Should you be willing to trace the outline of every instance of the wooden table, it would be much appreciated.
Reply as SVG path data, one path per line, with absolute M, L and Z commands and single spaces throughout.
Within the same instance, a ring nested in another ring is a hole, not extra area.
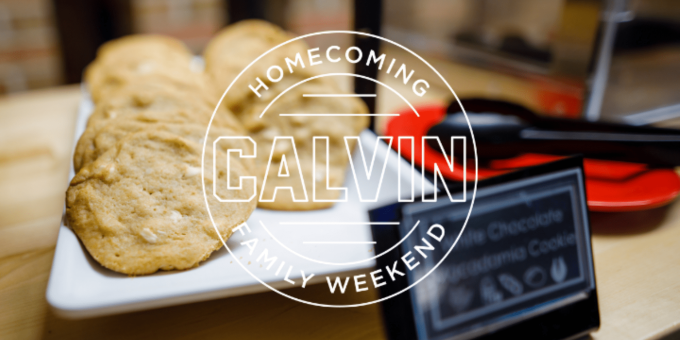
M 289 338 L 306 339 L 384 339 L 378 306 L 347 309 L 317 308 L 291 301 L 274 293 L 265 293 L 121 315 L 76 321 L 60 319 L 51 312 L 45 300 L 45 293 L 62 209 L 73 140 L 73 131 L 79 92 L 78 87 L 63 87 L 0 98 L 0 339 L 31 339 L 35 338 L 82 339 L 124 338 L 129 339 L 167 338 L 246 339 Z M 680 328 L 680 202 L 669 207 L 640 213 L 616 214 L 593 214 L 593 246 L 602 324 L 600 331 L 591 336 L 595 339 L 645 339 L 665 337 Z M 307 287 L 304 293 L 312 296 L 325 287 Z

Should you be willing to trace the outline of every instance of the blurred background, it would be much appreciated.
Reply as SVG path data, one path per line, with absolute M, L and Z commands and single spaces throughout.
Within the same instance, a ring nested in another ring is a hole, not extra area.
M 380 35 L 401 43 L 422 55 L 444 74 L 459 95 L 500 99 L 520 104 L 541 114 L 623 122 L 635 125 L 653 124 L 674 127 L 680 107 L 680 46 L 680 4 L 673 0 L 428 0 L 416 2 L 405 0 L 384 0 L 378 10 L 368 11 L 369 18 L 380 20 Z M 110 39 L 133 33 L 159 33 L 179 38 L 198 54 L 216 31 L 232 22 L 253 17 L 269 20 L 297 34 L 333 29 L 355 29 L 355 9 L 353 0 L 267 0 L 245 1 L 210 0 L 0 0 L 0 94 L 80 82 L 83 68 L 94 59 L 97 47 Z M 345 41 L 317 41 L 321 46 L 333 44 L 349 45 L 353 42 L 349 38 Z
M 226 307 L 220 300 L 149 312 L 83 321 L 63 321 L 51 314 L 44 298 L 64 202 L 64 196 L 73 147 L 74 123 L 82 95 L 78 86 L 58 86 L 81 83 L 84 68 L 94 60 L 99 45 L 127 34 L 156 33 L 179 38 L 198 55 L 219 29 L 246 18 L 266 19 L 298 35 L 326 30 L 360 30 L 384 36 L 417 52 L 441 73 L 461 99 L 483 99 L 515 105 L 541 116 L 621 123 L 627 128 L 652 126 L 680 128 L 680 0 L 379 0 L 0 0 L 0 128 L 0 178 L 0 242 L 0 297 L 7 309 L 0 318 L 12 326 L 0 328 L 20 335 L 16 338 L 47 338 L 59 332 L 66 337 L 95 332 L 112 337 L 187 336 L 211 330 L 239 338 L 280 330 L 291 338 L 299 338 L 303 327 L 309 336 L 344 338 L 353 330 L 369 339 L 383 334 L 376 305 L 353 311 L 308 309 L 271 293 L 230 300 L 243 308 Z M 675 198 L 680 194 L 680 148 L 674 147 L 674 164 L 661 166 L 636 160 L 614 166 L 599 159 L 585 160 L 592 229 L 603 328 L 594 339 L 680 338 L 678 327 L 680 204 Z M 390 84 L 410 102 L 443 118 L 452 99 L 450 91 L 434 85 L 420 98 L 392 78 Z M 490 176 L 497 172 L 553 160 L 550 150 L 537 150 L 544 158 L 506 160 L 479 165 Z M 405 109 L 390 91 L 381 91 L 373 112 L 395 112 Z M 319 46 L 340 45 L 343 49 L 356 43 L 350 36 L 326 35 L 308 41 Z M 383 44 L 384 52 L 411 66 L 421 65 L 410 54 Z M 262 311 L 275 322 L 275 327 L 261 327 Z M 375 121 L 377 133 L 386 133 L 388 121 Z M 521 147 L 547 145 L 544 141 L 531 141 Z M 672 131 L 672 136 L 673 143 L 680 143 L 677 131 Z M 178 332 L 168 324 L 183 326 L 186 331 Z M 590 143 L 577 152 L 592 151 Z M 348 91 L 358 84 L 341 84 Z M 657 142 L 649 148 L 662 149 Z M 628 150 L 626 145 L 613 151 Z M 29 91 L 56 87 L 48 91 Z M 94 338 L 90 333 L 79 338 Z M 119 327 L 129 323 L 136 327 Z

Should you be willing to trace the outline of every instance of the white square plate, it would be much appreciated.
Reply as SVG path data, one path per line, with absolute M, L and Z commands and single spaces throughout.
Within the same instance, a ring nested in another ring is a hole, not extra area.
M 47 300 L 59 315 L 72 318 L 91 317 L 153 308 L 264 291 L 266 287 L 238 265 L 226 249 L 222 248 L 196 268 L 183 271 L 160 272 L 147 276 L 131 277 L 111 271 L 99 265 L 87 252 L 71 229 L 62 220 L 47 292 Z M 357 256 L 364 256 L 372 251 L 370 226 L 363 223 L 368 222 L 367 211 L 375 207 L 395 202 L 398 195 L 396 181 L 409 186 L 412 178 L 418 179 L 413 184 L 418 195 L 422 189 L 419 172 L 415 171 L 415 176 L 403 176 L 400 180 L 398 169 L 402 167 L 401 174 L 410 174 L 411 166 L 384 143 L 379 143 L 375 164 L 381 164 L 386 156 L 388 160 L 378 201 L 371 203 L 360 203 L 356 195 L 357 187 L 375 188 L 377 181 L 355 181 L 350 169 L 346 175 L 347 202 L 336 203 L 332 208 L 307 212 L 287 212 L 256 209 L 247 222 L 252 231 L 251 237 L 256 237 L 266 244 L 271 253 L 284 254 L 283 260 L 294 267 L 318 274 L 310 283 L 322 281 L 322 274 L 344 273 L 372 267 L 375 261 L 366 257 L 359 263 Z M 284 288 L 294 286 L 282 280 L 285 276 L 255 265 L 247 267 L 264 281 L 275 287 Z M 76 129 L 76 142 L 84 130 L 94 105 L 86 97 L 80 105 Z M 294 226 L 281 226 L 279 221 L 345 221 L 352 227 L 325 226 L 321 228 L 317 225 L 305 224 Z M 366 158 L 371 157 L 377 141 L 375 134 L 365 130 L 360 137 L 360 143 L 366 153 Z M 250 250 L 240 244 L 242 237 L 237 233 L 227 242 L 236 257 L 246 256 Z M 336 265 L 304 261 L 289 250 L 315 258 L 331 257 L 336 261 L 354 264 Z M 354 244 L 340 247 L 316 246 L 311 243 L 323 243 L 326 240 L 351 240 Z M 258 226 L 265 224 L 270 231 L 274 228 L 289 228 L 281 232 L 277 232 L 275 241 L 269 232 Z M 297 284 L 301 284 L 299 269 L 289 275 Z M 426 183 L 426 192 L 432 192 L 432 184 Z M 357 165 L 359 152 L 355 152 L 353 156 Z M 288 245 L 288 251 L 281 245 Z M 72 168 L 70 178 L 74 176 Z

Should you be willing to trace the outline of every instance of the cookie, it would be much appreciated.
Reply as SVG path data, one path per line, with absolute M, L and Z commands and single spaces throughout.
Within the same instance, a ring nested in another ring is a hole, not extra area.
M 108 42 L 101 47 L 96 60 L 87 67 L 85 74 L 85 78 L 93 100 L 96 104 L 100 99 L 107 97 L 107 93 L 118 88 L 126 86 L 132 83 L 157 83 L 183 91 L 190 91 L 206 93 L 214 91 L 206 86 L 204 76 L 201 70 L 192 63 L 193 56 L 180 41 L 166 37 L 151 35 L 142 35 L 140 36 L 130 36 Z M 213 101 L 217 102 L 217 97 L 213 94 Z
M 166 88 L 161 85 L 136 84 L 128 87 L 117 89 L 107 98 L 96 105 L 95 110 L 89 119 L 87 127 L 77 145 L 74 155 L 74 168 L 76 172 L 82 167 L 85 154 L 97 152 L 94 148 L 93 139 L 108 122 L 118 119 L 150 123 L 195 124 L 207 127 L 213 115 L 213 108 L 207 98 L 203 98 L 192 93 L 186 93 Z M 218 128 L 225 128 L 233 131 L 238 135 L 245 135 L 244 130 L 239 121 L 227 109 L 219 108 L 212 119 L 213 125 Z
M 142 83 L 135 83 L 115 90 L 108 94 L 106 98 L 97 103 L 95 110 L 89 119 L 88 126 L 97 124 L 103 121 L 126 115 L 141 114 L 146 115 L 149 120 L 156 120 L 163 121 L 165 116 L 171 122 L 184 121 L 207 125 L 215 110 L 216 102 L 212 101 L 210 97 L 191 91 L 187 92 L 167 87 L 161 83 L 148 84 Z M 240 124 L 223 104 L 217 111 L 213 123 L 219 127 L 227 127 L 240 130 Z
M 241 72 L 259 56 L 280 44 L 295 37 L 277 26 L 262 20 L 243 20 L 220 31 L 208 44 L 203 54 L 205 62 L 205 70 L 217 92 L 221 95 Z M 258 77 L 270 86 L 268 80 L 264 75 L 270 65 L 280 64 L 287 57 L 293 58 L 299 52 L 304 58 L 308 47 L 304 41 L 298 40 L 280 47 L 265 56 L 251 67 L 238 79 L 224 99 L 226 105 L 230 107 L 237 105 L 247 96 L 252 93 L 248 88 L 249 82 Z M 311 75 L 305 68 L 300 68 L 294 71 L 302 76 Z
M 121 117 L 109 121 L 98 130 L 93 126 L 88 127 L 79 140 L 74 153 L 74 169 L 79 169 L 93 162 L 100 156 L 116 145 L 117 142 L 129 134 L 144 130 L 150 130 L 167 132 L 184 137 L 202 146 L 206 135 L 206 126 L 190 123 L 167 123 L 138 119 L 134 117 Z M 211 148 L 214 140 L 221 136 L 244 136 L 243 131 L 226 128 L 213 127 L 208 138 L 206 147 Z M 226 140 L 219 143 L 219 147 L 225 152 L 229 149 L 242 149 L 248 154 L 252 153 L 251 144 L 241 140 Z M 254 160 L 250 158 L 243 158 L 240 162 L 251 172 L 254 166 Z
M 140 55 L 159 54 L 182 57 L 192 55 L 191 51 L 180 41 L 171 37 L 161 35 L 147 34 L 138 34 L 122 37 L 108 42 L 99 47 L 97 54 L 97 59 L 101 61 L 117 60 L 123 58 L 135 58 Z
M 269 82 L 266 76 L 268 65 L 280 65 L 285 56 L 291 58 L 297 53 L 306 56 L 308 47 L 304 41 L 297 40 L 274 50 L 246 70 L 224 97 L 224 102 L 258 144 L 256 164 L 259 185 L 264 197 L 272 197 L 276 186 L 292 186 L 294 192 L 301 193 L 302 187 L 297 175 L 301 170 L 308 202 L 295 202 L 289 191 L 279 191 L 274 202 L 259 201 L 258 207 L 281 210 L 305 210 L 326 208 L 332 206 L 334 202 L 313 202 L 312 196 L 314 180 L 312 175 L 318 172 L 319 185 L 326 185 L 326 161 L 317 156 L 317 171 L 313 171 L 312 142 L 314 136 L 329 136 L 329 149 L 328 180 L 331 187 L 337 187 L 343 184 L 349 159 L 344 140 L 344 136 L 356 136 L 369 125 L 367 106 L 360 99 L 348 97 L 303 97 L 303 94 L 343 94 L 337 84 L 329 77 L 321 77 L 303 82 L 316 74 L 311 67 L 296 69 L 293 74 L 286 73 L 282 80 L 276 83 Z M 206 69 L 216 87 L 225 89 L 242 70 L 263 53 L 292 38 L 289 34 L 276 26 L 259 20 L 250 20 L 237 23 L 226 28 L 213 39 L 204 53 Z M 272 155 L 271 151 L 273 141 L 276 136 L 293 136 L 300 164 L 293 162 L 295 156 L 291 144 L 279 144 Z M 269 175 L 263 189 L 264 180 L 270 155 L 273 156 L 270 172 L 280 170 L 283 157 L 291 175 L 287 177 Z M 248 87 L 248 82 L 258 77 L 270 88 L 257 97 Z M 281 113 L 319 114 L 328 113 L 356 114 L 356 116 L 280 116 Z M 340 191 L 323 191 L 317 199 L 336 199 Z M 265 108 L 273 102 L 264 116 L 260 117 Z M 355 146 L 351 142 L 350 151 Z
M 203 194 L 200 171 L 201 167 L 201 146 L 184 138 L 165 132 L 143 130 L 129 135 L 103 154 L 94 162 L 84 167 L 71 181 L 66 198 L 66 221 L 78 236 L 90 254 L 103 266 L 118 272 L 133 275 L 149 274 L 161 270 L 185 269 L 194 267 L 209 257 L 212 252 L 220 248 L 222 244 L 209 216 Z M 220 203 L 213 197 L 212 167 L 207 163 L 205 186 L 211 213 L 220 235 L 225 239 L 231 235 L 234 228 L 245 222 L 255 207 L 255 202 L 233 203 Z M 252 193 L 226 191 L 227 173 L 218 167 L 216 187 L 222 197 L 246 200 Z M 248 172 L 236 163 L 231 166 L 230 180 L 234 181 Z M 205 157 L 210 162 L 213 157 Z
M 343 184 L 349 160 L 344 136 L 358 136 L 369 124 L 368 116 L 280 116 L 281 113 L 295 113 L 304 114 L 327 113 L 364 114 L 368 112 L 363 101 L 344 97 L 303 97 L 303 94 L 316 94 L 339 93 L 337 88 L 329 85 L 305 83 L 289 90 L 270 106 L 261 118 L 259 117 L 271 100 L 255 101 L 249 103 L 236 115 L 257 143 L 256 167 L 259 181 L 264 197 L 272 197 L 275 186 L 293 186 L 295 191 L 302 189 L 296 178 L 273 176 L 271 171 L 280 169 L 283 157 L 291 174 L 299 174 L 297 164 L 293 162 L 295 155 L 292 144 L 280 143 L 271 151 L 275 136 L 293 136 L 309 202 L 293 202 L 292 196 L 285 191 L 279 191 L 274 202 L 259 202 L 258 207 L 280 210 L 306 210 L 326 208 L 332 206 L 334 202 L 312 202 L 312 194 L 315 174 L 318 188 L 326 188 L 326 169 L 328 165 L 329 187 L 339 187 Z M 314 170 L 313 147 L 314 136 L 327 136 L 329 140 L 329 159 L 326 163 L 325 149 L 318 149 L 316 159 L 316 171 Z M 340 192 L 320 190 L 316 199 L 336 199 Z M 267 166 L 270 156 L 272 160 L 266 186 L 262 187 Z M 348 148 L 353 151 L 355 145 L 351 139 Z

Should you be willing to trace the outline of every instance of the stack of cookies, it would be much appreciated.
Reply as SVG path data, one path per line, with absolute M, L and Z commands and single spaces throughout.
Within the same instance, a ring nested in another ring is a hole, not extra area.
M 257 143 L 256 173 L 258 180 L 258 190 L 262 192 L 262 197 L 274 197 L 275 187 L 292 187 L 299 201 L 294 201 L 290 191 L 278 191 L 273 202 L 259 201 L 258 207 L 281 210 L 305 210 L 329 208 L 340 195 L 341 190 L 321 190 L 317 188 L 337 188 L 343 185 L 349 160 L 348 150 L 353 150 L 355 142 L 351 138 L 346 146 L 344 136 L 356 136 L 369 125 L 368 110 L 363 101 L 355 97 L 322 96 L 344 94 L 332 77 L 325 77 L 312 67 L 297 68 L 292 74 L 286 74 L 281 81 L 274 83 L 268 79 L 266 72 L 271 65 L 281 65 L 286 57 L 294 60 L 297 53 L 306 57 L 310 47 L 302 40 L 289 41 L 295 37 L 276 26 L 262 20 L 245 20 L 221 30 L 211 41 L 204 52 L 205 70 L 214 88 L 224 91 L 234 82 L 222 101 L 232 111 Z M 257 77 L 269 88 L 258 97 L 249 87 Z M 316 159 L 314 156 L 313 140 L 315 136 L 328 138 L 328 158 L 321 145 L 317 145 Z M 273 139 L 278 136 L 293 136 L 297 155 L 291 143 L 278 143 L 272 152 Z M 283 159 L 291 175 L 285 177 L 277 176 L 270 172 L 280 169 Z M 304 196 L 303 189 L 296 177 L 298 173 L 302 174 L 307 201 L 302 203 L 298 198 Z M 319 113 L 326 114 L 341 114 L 345 116 L 312 116 Z M 280 116 L 281 113 L 294 113 L 298 116 Z M 316 200 L 313 191 L 315 181 L 317 185 Z M 263 187 L 265 175 L 267 182 Z M 299 166 L 294 160 L 298 158 Z
M 278 83 L 268 83 L 269 91 L 258 99 L 248 88 L 248 82 L 257 77 L 266 80 L 266 69 L 257 65 L 246 68 L 251 62 L 270 49 L 293 37 L 279 28 L 263 21 L 245 21 L 223 29 L 204 52 L 205 70 L 195 62 L 195 58 L 181 42 L 167 37 L 148 35 L 129 36 L 107 43 L 100 48 L 96 59 L 86 70 L 86 80 L 95 108 L 77 145 L 74 156 L 75 175 L 68 188 L 66 200 L 66 220 L 90 253 L 100 264 L 115 271 L 131 275 L 149 274 L 161 270 L 187 269 L 196 266 L 221 246 L 235 228 L 246 221 L 256 207 L 281 210 L 306 210 L 330 207 L 340 192 L 329 190 L 312 193 L 315 182 L 325 187 L 342 186 L 354 141 L 345 144 L 344 136 L 356 136 L 368 126 L 367 109 L 361 99 L 345 97 L 318 97 L 313 94 L 341 94 L 336 83 L 309 70 L 302 70 Z M 271 202 L 255 199 L 245 203 L 255 192 L 230 190 L 226 183 L 239 183 L 241 176 L 257 177 L 257 193 L 265 197 L 274 197 L 275 187 L 292 187 L 290 192 L 280 191 Z M 306 51 L 309 47 L 301 40 L 296 40 L 263 57 L 264 65 Z M 228 149 L 242 149 L 248 154 L 257 151 L 255 159 L 230 157 L 230 172 L 223 167 L 213 167 L 213 159 L 224 161 Z M 303 175 L 304 180 L 295 182 L 291 176 L 267 176 L 267 168 L 278 170 L 287 159 L 288 172 Z M 313 136 L 328 136 L 328 158 L 325 152 L 313 157 Z M 222 136 L 251 136 L 257 143 L 257 150 L 241 139 L 221 140 L 218 150 L 212 150 L 213 141 Z M 358 115 L 349 117 L 310 117 L 303 113 L 340 112 Z M 276 136 L 292 136 L 297 154 L 292 143 L 272 146 Z M 244 73 L 215 109 L 222 93 L 244 68 Z M 307 202 L 295 202 L 292 192 L 306 194 Z M 297 112 L 303 115 L 292 117 L 279 116 L 283 112 Z M 261 115 L 267 103 L 272 103 L 266 115 Z M 224 201 L 219 202 L 213 194 L 213 189 Z
M 74 153 L 74 166 L 76 173 L 67 191 L 66 206 L 67 221 L 80 238 L 90 254 L 102 265 L 115 271 L 131 275 L 149 274 L 159 270 L 185 269 L 196 266 L 222 245 L 220 238 L 227 239 L 235 227 L 245 222 L 255 207 L 256 201 L 224 204 L 217 201 L 212 194 L 214 178 L 215 189 L 232 196 L 227 198 L 245 200 L 253 193 L 235 193 L 226 189 L 226 172 L 220 169 L 213 176 L 211 163 L 213 158 L 212 150 L 206 150 L 206 163 L 202 163 L 203 144 L 207 127 L 216 105 L 216 96 L 212 95 L 202 71 L 192 68 L 192 55 L 179 41 L 159 36 L 133 36 L 116 40 L 101 47 L 95 62 L 87 70 L 86 81 L 96 107 Z M 218 136 L 243 136 L 245 130 L 228 110 L 217 110 L 209 136 L 208 145 Z M 253 171 L 253 162 L 233 160 L 229 174 L 232 184 Z M 231 145 L 220 142 L 220 147 L 247 149 L 249 145 Z M 225 158 L 224 150 L 216 150 L 216 157 Z M 204 199 L 203 186 L 208 194 Z

